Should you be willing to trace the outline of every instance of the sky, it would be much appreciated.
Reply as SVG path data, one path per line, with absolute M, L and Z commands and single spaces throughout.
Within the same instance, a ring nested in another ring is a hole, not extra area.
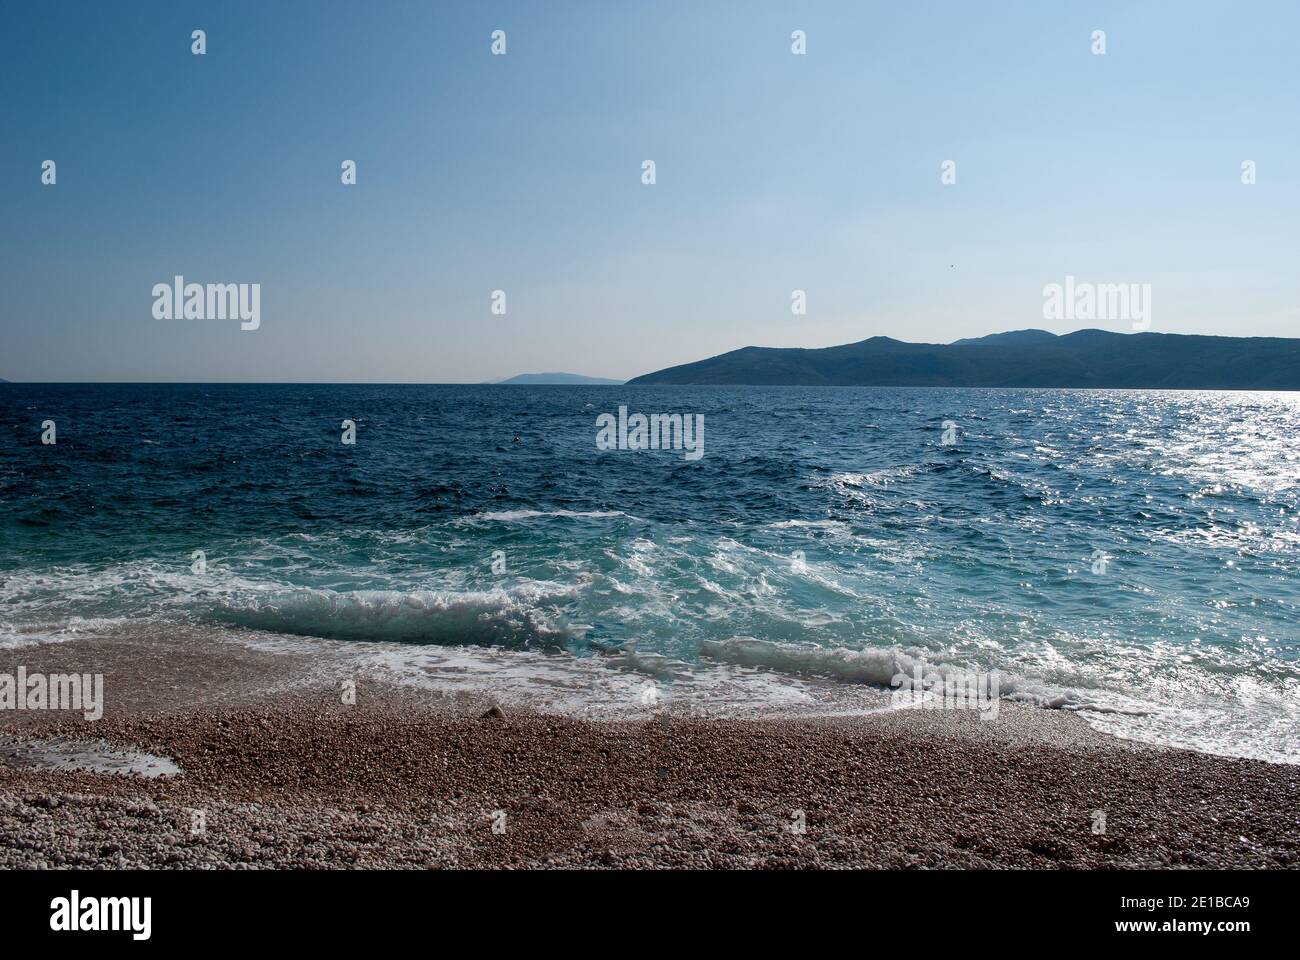
M 1044 320 L 1044 286 L 1065 281 L 1150 284 L 1152 332 L 1300 336 L 1300 73 L 1294 55 L 1300 4 L 1286 2 L 778 2 L 709 0 L 494 2 L 51 2 L 0 5 L 0 378 L 31 381 L 249 381 L 480 382 L 538 370 L 626 378 L 748 345 L 822 347 L 882 335 L 929 343 L 1035 326 L 1062 333 L 1088 325 L 1129 333 L 1130 323 Z M 192 283 L 260 283 L 260 327 L 249 331 L 226 319 L 156 319 L 153 288 L 179 274 Z M 506 54 L 492 55 L 492 31 L 505 31 Z M 191 53 L 193 30 L 206 31 L 206 53 Z M 343 161 L 356 161 L 356 184 L 341 183 Z M 42 184 L 43 161 L 55 160 L 56 183 Z M 806 314 L 792 312 L 792 291 L 805 291 Z M 505 291 L 505 315 L 491 311 L 494 290 Z M 792 53 L 793 31 L 804 31 L 806 54 Z M 1242 183 L 1242 162 L 1255 163 L 1256 183 Z M 643 184 L 643 161 L 655 161 L 655 184 Z M 1106 53 L 1094 54 L 1094 30 L 1105 30 Z M 941 182 L 946 160 L 955 162 L 956 183 Z

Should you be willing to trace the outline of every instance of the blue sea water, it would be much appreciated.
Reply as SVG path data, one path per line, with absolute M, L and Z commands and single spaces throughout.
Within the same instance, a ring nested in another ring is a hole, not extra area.
M 1300 763 L 1300 395 L 1269 393 L 841 388 L 273 385 L 0 385 L 0 647 L 112 629 L 187 628 L 476 655 L 486 681 L 512 664 L 593 664 L 682 684 L 745 672 L 774 682 L 745 687 L 755 699 L 805 683 L 882 684 L 917 665 L 999 671 L 1003 696 L 1081 712 L 1090 722 L 1124 736 L 1222 753 Z M 632 412 L 704 415 L 704 455 L 694 462 L 675 450 L 597 450 L 597 417 L 622 405 Z M 356 422 L 356 444 L 341 443 L 343 419 Z M 41 443 L 43 421 L 55 421 L 57 443 Z

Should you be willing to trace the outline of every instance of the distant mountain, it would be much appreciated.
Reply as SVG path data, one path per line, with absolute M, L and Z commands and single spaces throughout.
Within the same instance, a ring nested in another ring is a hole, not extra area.
M 961 339 L 953 342 L 952 346 L 980 344 L 981 345 L 1008 346 L 1031 344 L 1039 344 L 1057 339 L 1056 335 L 1048 331 L 1037 329 L 1027 329 L 996 334 L 987 335 L 982 337 Z
M 1147 333 L 1122 334 L 1092 329 L 1059 336 L 1040 330 L 1023 330 L 942 344 L 910 343 L 878 336 L 857 343 L 817 349 L 749 347 L 634 378 L 628 384 L 824 385 L 909 386 L 1300 390 L 1300 339 L 1219 337 Z
M 506 385 L 621 385 L 625 381 L 590 377 L 569 373 L 555 372 L 553 373 L 544 373 L 522 374 L 496 383 Z

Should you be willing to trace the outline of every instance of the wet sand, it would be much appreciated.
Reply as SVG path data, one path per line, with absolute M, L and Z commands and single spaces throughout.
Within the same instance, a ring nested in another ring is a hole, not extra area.
M 475 868 L 531 867 L 819 868 L 1300 867 L 1300 768 L 1127 743 L 1098 734 L 1072 714 L 1003 703 L 997 719 L 981 720 L 971 711 L 905 711 L 823 719 L 703 719 L 647 709 L 644 719 L 598 722 L 530 712 L 480 699 L 443 697 L 367 677 L 357 680 L 355 704 L 345 704 L 326 663 L 227 644 L 216 649 L 117 637 L 22 648 L 26 669 L 105 672 L 110 696 L 101 720 L 54 712 L 0 712 L 0 804 L 0 867 Z M 128 750 L 174 761 L 182 773 L 166 776 L 47 769 L 40 758 L 48 745 L 73 743 L 110 758 Z

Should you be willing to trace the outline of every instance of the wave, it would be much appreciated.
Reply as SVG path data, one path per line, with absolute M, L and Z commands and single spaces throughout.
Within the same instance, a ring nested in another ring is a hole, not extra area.
M 461 522 L 489 521 L 506 522 L 543 518 L 599 519 L 624 518 L 641 523 L 639 518 L 621 511 L 576 511 L 563 509 L 550 511 L 527 509 L 514 510 L 493 512 L 481 512 L 465 518 L 459 518 Z
M 860 488 L 868 486 L 887 486 L 911 478 L 932 468 L 924 464 L 906 464 L 886 468 L 870 472 L 837 472 L 815 481 L 815 485 L 833 488 Z
M 813 529 L 821 529 L 837 531 L 846 531 L 850 529 L 850 525 L 843 521 L 831 519 L 807 520 L 791 519 L 766 524 L 767 528 L 779 530 L 808 528 Z
M 712 660 L 746 666 L 766 668 L 788 674 L 824 676 L 843 682 L 872 684 L 905 690 L 927 690 L 963 681 L 973 673 L 969 668 L 947 664 L 936 664 L 893 647 L 866 649 L 831 648 L 739 637 L 721 641 L 705 640 L 700 642 L 700 655 Z M 1043 708 L 1136 716 L 1145 716 L 1151 711 L 1125 704 L 1100 702 L 1083 696 L 1076 691 L 1055 689 L 1002 671 L 987 671 L 988 676 L 997 678 L 996 689 L 1000 698 L 1030 703 Z
M 895 648 L 881 648 L 860 650 L 768 641 L 749 637 L 738 637 L 727 640 L 702 640 L 699 654 L 712 660 L 753 667 L 763 667 L 785 673 L 819 675 L 850 683 L 867 683 L 888 686 L 911 686 L 913 677 L 919 675 L 930 681 L 956 675 L 957 668 L 933 665 Z
M 556 646 L 581 637 L 584 628 L 567 625 L 557 611 L 549 612 L 544 607 L 576 597 L 579 587 L 548 587 L 532 584 L 513 588 L 487 591 L 459 592 L 367 590 L 346 592 L 307 588 L 224 602 L 214 611 L 218 619 L 240 626 L 283 633 L 341 640 L 370 640 L 408 643 L 528 646 Z

